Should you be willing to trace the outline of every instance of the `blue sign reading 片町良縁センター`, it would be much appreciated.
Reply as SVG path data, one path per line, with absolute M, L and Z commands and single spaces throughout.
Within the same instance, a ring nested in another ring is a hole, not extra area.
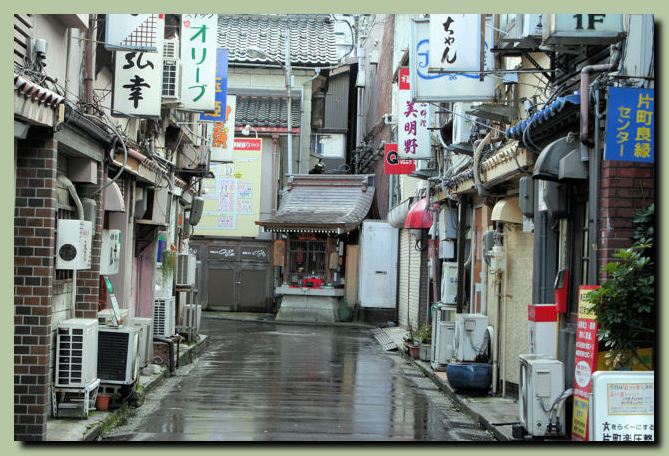
M 608 101 L 606 135 L 605 160 L 611 160 L 645 162 L 654 162 L 654 89 L 611 87 L 608 92 Z

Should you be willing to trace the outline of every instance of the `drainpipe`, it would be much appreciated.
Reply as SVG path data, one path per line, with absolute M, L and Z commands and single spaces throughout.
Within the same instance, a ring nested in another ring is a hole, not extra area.
M 278 141 L 279 143 L 279 137 L 276 133 L 272 137 L 273 148 L 272 155 L 272 215 L 275 215 L 277 210 L 278 190 L 278 181 L 281 174 L 278 168 L 279 162 L 278 152 L 279 148 Z
M 502 315 L 502 326 L 499 331 L 500 333 L 500 338 L 502 342 L 502 365 L 500 371 L 501 371 L 502 385 L 502 397 L 506 397 L 506 377 L 505 373 L 506 361 L 506 320 L 506 309 L 508 306 L 508 269 L 507 260 L 508 262 L 507 242 L 504 242 L 504 268 L 503 291 L 504 305 L 501 309 Z
M 609 64 L 591 65 L 586 66 L 581 70 L 580 91 L 580 126 L 581 160 L 589 162 L 589 236 L 590 242 L 589 251 L 588 284 L 598 284 L 598 272 L 599 220 L 599 185 L 601 162 L 601 157 L 599 133 L 599 83 L 596 83 L 594 92 L 596 99 L 595 114 L 595 134 L 594 141 L 589 136 L 589 129 L 590 75 L 594 73 L 614 70 L 618 66 L 620 59 L 620 50 L 618 46 L 611 46 L 611 60 Z M 588 150 L 593 147 L 592 151 Z
M 65 76 L 64 87 L 65 97 L 67 98 L 69 92 L 70 72 L 71 42 L 72 44 L 72 29 L 67 27 L 66 50 L 66 61 Z
M 86 35 L 86 48 L 85 71 L 84 85 L 85 93 L 85 101 L 87 104 L 85 112 L 89 114 L 93 114 L 93 110 L 91 104 L 93 100 L 93 83 L 95 59 L 94 53 L 95 51 L 95 42 L 97 26 L 97 15 L 92 13 L 89 17 L 89 26 Z
M 490 195 L 485 186 L 481 181 L 480 170 L 481 159 L 482 153 L 484 149 L 491 141 L 492 135 L 492 131 L 486 135 L 476 148 L 474 154 L 473 171 L 476 189 L 480 196 L 486 196 Z
M 315 68 L 315 74 L 301 85 L 300 89 L 301 91 L 300 101 L 301 105 L 300 114 L 301 112 L 301 119 L 303 118 L 305 111 L 305 86 L 312 83 L 320 74 L 320 68 Z M 302 123 L 300 130 L 300 149 L 306 148 L 310 149 L 310 138 L 306 137 L 307 135 L 307 129 Z M 298 174 L 301 174 L 302 159 L 298 163 Z M 300 150 L 299 154 L 301 155 L 303 150 Z M 306 162 L 309 162 L 308 158 Z M 311 89 L 310 92 L 311 95 Z

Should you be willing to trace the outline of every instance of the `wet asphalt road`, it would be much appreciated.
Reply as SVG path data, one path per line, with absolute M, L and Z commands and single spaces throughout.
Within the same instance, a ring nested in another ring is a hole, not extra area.
M 369 330 L 347 327 L 287 325 L 262 322 L 248 322 L 207 319 L 203 317 L 201 332 L 211 337 L 207 351 L 193 364 L 185 367 L 148 396 L 145 403 L 126 424 L 104 437 L 110 440 L 163 441 L 375 441 L 399 440 L 476 441 L 493 440 L 492 436 L 462 412 L 426 378 L 397 354 L 383 352 Z

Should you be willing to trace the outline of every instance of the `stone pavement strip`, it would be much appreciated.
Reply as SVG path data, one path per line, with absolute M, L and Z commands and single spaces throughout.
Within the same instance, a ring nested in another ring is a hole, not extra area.
M 433 371 L 429 362 L 416 360 L 407 355 L 404 346 L 404 337 L 408 332 L 400 327 L 389 327 L 383 329 L 388 337 L 396 344 L 403 355 L 416 366 L 442 390 L 451 397 L 464 409 L 490 431 L 500 441 L 511 441 L 515 440 L 512 435 L 512 425 L 519 424 L 519 411 L 517 401 L 507 398 L 492 396 L 472 396 L 455 392 L 448 382 L 446 372 Z

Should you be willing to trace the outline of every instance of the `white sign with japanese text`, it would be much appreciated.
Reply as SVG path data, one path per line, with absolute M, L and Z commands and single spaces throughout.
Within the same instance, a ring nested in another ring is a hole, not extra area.
M 115 66 L 113 90 L 112 115 L 117 116 L 127 116 L 145 118 L 160 117 L 161 111 L 163 64 L 163 27 L 157 35 L 158 52 L 151 53 L 136 51 L 115 51 Z
M 226 105 L 225 122 L 216 122 L 207 124 L 207 131 L 208 141 L 211 146 L 211 156 L 210 160 L 214 162 L 233 162 L 233 152 L 235 136 L 235 124 L 236 96 L 229 94 L 226 98 Z
M 399 86 L 399 94 L 398 99 L 399 103 L 398 112 L 399 121 L 398 126 L 398 155 L 399 159 L 432 159 L 431 146 L 431 133 L 428 129 L 429 125 L 429 105 L 426 103 L 414 102 L 411 98 L 410 86 L 414 81 L 402 82 Z M 399 73 L 400 81 L 406 81 L 406 76 L 408 72 L 408 68 L 401 68 Z
M 414 101 L 435 102 L 476 101 L 493 100 L 496 83 L 495 75 L 485 74 L 482 82 L 478 73 L 440 74 L 428 73 L 430 51 L 429 21 L 425 19 L 413 19 L 412 24 L 412 32 L 410 36 L 409 56 L 412 97 Z M 493 35 L 492 22 L 487 19 L 486 30 L 484 65 L 485 71 L 491 71 L 494 67 L 494 60 L 491 50 L 493 42 Z
M 182 14 L 181 58 L 182 68 L 181 109 L 193 111 L 207 112 L 215 110 L 216 78 L 217 50 L 217 37 L 218 15 L 214 14 Z
M 630 371 L 598 371 L 592 375 L 592 412 L 590 431 L 590 440 L 595 441 L 622 442 L 631 442 L 654 441 L 654 372 Z
M 111 50 L 139 51 L 148 52 L 157 52 L 162 48 L 165 23 L 165 14 L 107 14 L 105 20 L 105 48 Z
M 429 21 L 429 37 L 430 41 L 429 58 L 429 72 L 438 72 L 442 71 L 453 72 L 475 72 L 480 71 L 481 25 L 481 15 L 473 14 L 431 14 Z

